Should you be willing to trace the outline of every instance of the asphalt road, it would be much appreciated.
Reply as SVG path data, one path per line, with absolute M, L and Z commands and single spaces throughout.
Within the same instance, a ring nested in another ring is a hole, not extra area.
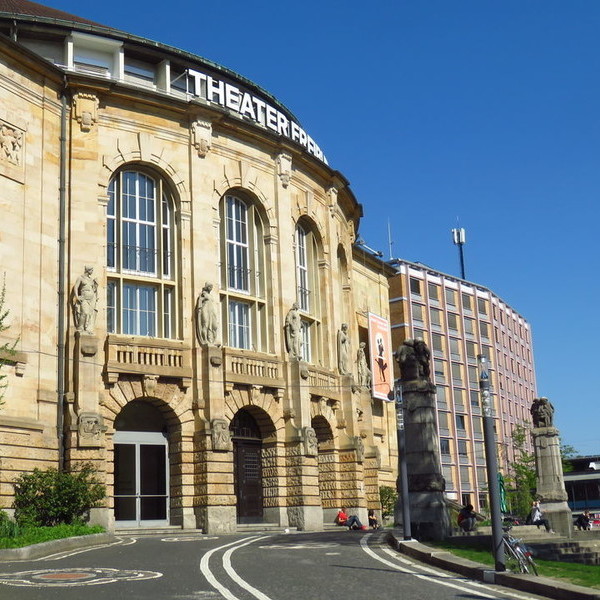
M 359 600 L 397 598 L 404 600 L 447 600 L 506 599 L 525 600 L 536 597 L 496 586 L 478 583 L 410 560 L 388 547 L 379 532 L 357 532 L 341 529 L 334 532 L 213 536 L 180 534 L 167 537 L 123 537 L 115 544 L 56 555 L 41 559 L 0 564 L 0 600 L 194 600 L 209 599 L 246 600 Z

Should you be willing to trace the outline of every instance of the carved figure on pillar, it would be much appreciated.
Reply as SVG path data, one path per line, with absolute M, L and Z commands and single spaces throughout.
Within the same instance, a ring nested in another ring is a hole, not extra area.
M 350 339 L 348 333 L 348 324 L 343 322 L 337 336 L 338 354 L 338 368 L 341 375 L 351 375 L 350 364 Z
M 304 452 L 305 456 L 318 456 L 318 441 L 316 433 L 313 427 L 309 427 L 303 428 L 303 432 Z
M 211 438 L 213 451 L 230 451 L 234 448 L 231 439 L 231 433 L 228 422 L 224 419 L 213 419 L 211 426 Z
M 301 320 L 298 303 L 294 302 L 291 309 L 288 312 L 285 319 L 285 332 L 286 348 L 292 360 L 301 360 L 302 354 L 302 343 Z
M 101 446 L 102 435 L 108 428 L 104 426 L 102 416 L 96 413 L 83 412 L 79 416 L 78 423 L 79 445 L 81 447 L 97 447 Z
M 372 381 L 372 374 L 369 368 L 365 352 L 366 342 L 360 342 L 358 351 L 357 352 L 357 366 L 358 378 L 359 386 L 366 388 L 370 388 Z
M 94 330 L 97 313 L 98 289 L 98 283 L 96 279 L 92 277 L 93 267 L 86 264 L 83 274 L 78 277 L 73 289 L 73 298 L 74 320 L 77 331 L 93 334 Z
M 530 409 L 533 421 L 534 428 L 549 427 L 554 427 L 553 423 L 554 407 L 546 397 L 534 399 L 534 400 Z
M 198 340 L 202 344 L 218 345 L 218 321 L 217 310 L 212 295 L 213 283 L 206 282 L 197 300 L 196 309 L 196 332 Z

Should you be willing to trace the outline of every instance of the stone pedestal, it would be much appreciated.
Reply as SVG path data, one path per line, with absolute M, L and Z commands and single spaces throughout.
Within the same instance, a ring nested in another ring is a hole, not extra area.
M 563 536 L 572 537 L 573 528 L 571 511 L 567 504 L 567 495 L 564 483 L 560 445 L 559 430 L 553 427 L 537 427 L 532 430 L 536 462 L 537 480 L 537 494 L 539 498 L 544 516 L 550 523 L 552 528 Z
M 445 483 L 442 475 L 436 419 L 435 385 L 426 380 L 415 380 L 402 383 L 404 411 L 404 419 L 410 512 L 412 536 L 420 540 L 441 540 L 448 536 L 451 528 L 449 516 L 444 497 Z

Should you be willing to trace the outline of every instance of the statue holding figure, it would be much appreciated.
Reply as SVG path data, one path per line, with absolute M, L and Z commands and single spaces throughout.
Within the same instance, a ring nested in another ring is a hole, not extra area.
M 357 364 L 358 382 L 360 387 L 370 388 L 372 383 L 372 374 L 369 368 L 365 351 L 366 343 L 361 341 L 359 344 L 359 348 L 357 351 Z
M 196 332 L 198 340 L 202 344 L 206 344 L 217 345 L 218 333 L 218 321 L 217 310 L 212 295 L 213 283 L 206 282 L 197 300 L 196 309 Z
M 98 291 L 98 282 L 93 276 L 93 267 L 87 264 L 84 269 L 84 273 L 78 277 L 73 289 L 73 303 L 75 327 L 80 332 L 84 332 L 90 334 L 94 333 L 95 324 L 97 313 Z
M 542 397 L 534 400 L 530 409 L 533 421 L 534 428 L 547 427 L 553 427 L 553 422 L 554 408 L 548 398 Z
M 350 364 L 350 339 L 348 333 L 348 324 L 343 322 L 337 336 L 338 354 L 338 368 L 341 375 L 351 375 Z
M 430 351 L 425 342 L 422 338 L 414 338 L 414 350 L 419 366 L 419 378 L 425 379 L 429 379 L 430 375 L 430 358 L 431 356 Z
M 294 302 L 291 308 L 286 315 L 284 328 L 285 332 L 286 348 L 291 358 L 297 360 L 301 360 L 302 356 L 302 326 L 298 303 Z

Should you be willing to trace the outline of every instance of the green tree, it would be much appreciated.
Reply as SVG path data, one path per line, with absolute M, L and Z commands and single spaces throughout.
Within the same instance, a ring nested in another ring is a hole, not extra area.
M 527 437 L 531 434 L 525 426 L 517 425 L 513 431 L 512 436 L 512 441 L 515 457 L 508 474 L 505 478 L 507 502 L 509 511 L 513 514 L 524 517 L 529 513 L 532 501 L 535 499 L 536 483 L 535 457 L 533 453 L 527 451 L 526 446 Z
M 563 473 L 567 473 L 573 471 L 573 466 L 569 459 L 575 458 L 580 455 L 579 451 L 573 446 L 568 444 L 563 443 L 561 439 L 560 446 L 561 451 L 562 465 Z
M 11 358 L 15 353 L 14 349 L 16 345 L 16 341 L 11 343 L 7 342 L 0 343 L 0 407 L 4 404 L 3 398 L 7 387 L 7 377 L 6 373 L 2 373 L 2 369 L 5 364 L 11 362 Z M 6 324 L 9 313 L 9 310 L 5 308 L 5 297 L 6 293 L 5 276 L 4 275 L 2 287 L 0 294 L 0 337 L 4 337 L 1 335 L 10 327 Z
M 398 497 L 397 491 L 393 487 L 387 486 L 381 486 L 379 489 L 380 499 L 382 511 L 382 517 L 390 516 L 394 514 L 394 508 L 396 504 Z

